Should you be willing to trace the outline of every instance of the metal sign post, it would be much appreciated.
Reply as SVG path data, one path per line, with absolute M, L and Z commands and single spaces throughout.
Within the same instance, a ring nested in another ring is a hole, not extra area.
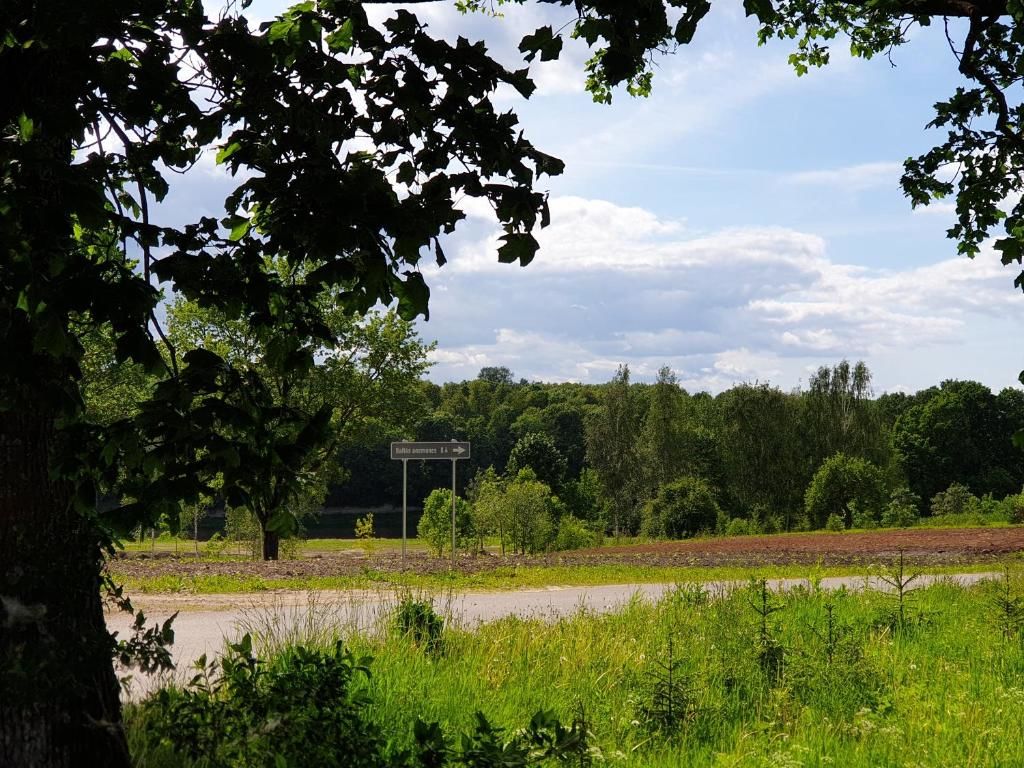
M 407 469 L 408 459 L 402 459 L 403 473 L 403 490 L 402 513 L 402 563 L 405 564 L 407 544 Z
M 446 442 L 410 442 L 404 441 L 391 443 L 391 460 L 402 460 L 403 469 L 402 559 L 404 564 L 407 545 L 407 464 L 410 459 L 427 460 L 448 460 L 452 462 L 452 550 L 451 555 L 452 569 L 455 565 L 456 525 L 456 461 L 464 459 L 469 459 L 471 455 L 471 443 L 453 440 Z

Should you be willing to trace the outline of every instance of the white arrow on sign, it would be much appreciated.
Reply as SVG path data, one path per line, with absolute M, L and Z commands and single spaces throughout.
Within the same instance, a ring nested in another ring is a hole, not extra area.
M 465 448 L 458 446 L 452 450 L 452 452 L 458 455 L 465 453 Z

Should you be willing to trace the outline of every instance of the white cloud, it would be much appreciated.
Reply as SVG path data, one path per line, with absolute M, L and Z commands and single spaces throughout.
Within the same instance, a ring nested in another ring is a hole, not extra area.
M 902 163 L 890 162 L 874 162 L 831 169 L 813 170 L 792 173 L 785 176 L 784 180 L 790 183 L 801 185 L 811 185 L 834 186 L 853 191 L 859 191 L 880 186 L 896 187 L 903 172 Z
M 473 242 L 461 242 L 450 265 L 431 276 L 434 285 L 448 289 L 435 295 L 434 319 L 424 332 L 442 339 L 435 378 L 472 376 L 483 365 L 504 365 L 530 379 L 605 381 L 620 363 L 628 362 L 637 378 L 652 378 L 663 364 L 675 368 L 687 388 L 721 390 L 739 381 L 762 380 L 794 387 L 810 368 L 845 357 L 875 359 L 921 355 L 937 360 L 962 348 L 980 324 L 1014 322 L 1024 303 L 990 249 L 973 261 L 956 258 L 903 270 L 873 269 L 832 261 L 825 241 L 814 234 L 781 228 L 735 228 L 702 234 L 692 233 L 679 221 L 665 219 L 643 209 L 577 197 L 552 199 L 553 225 L 540 235 L 542 252 L 526 270 L 496 263 L 494 238 L 481 231 Z M 501 317 L 501 329 L 492 331 L 494 316 Z

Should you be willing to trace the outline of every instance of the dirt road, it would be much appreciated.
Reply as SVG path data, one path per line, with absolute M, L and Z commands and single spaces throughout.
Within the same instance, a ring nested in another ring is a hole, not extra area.
M 132 600 L 138 609 L 144 610 L 149 621 L 162 621 L 179 610 L 174 626 L 176 638 L 174 652 L 178 680 L 191 676 L 190 667 L 201 654 L 219 654 L 226 640 L 236 640 L 247 631 L 270 633 L 276 636 L 300 639 L 313 633 L 340 630 L 343 635 L 355 631 L 373 631 L 401 597 L 399 592 L 383 590 L 342 592 L 279 592 L 270 594 L 185 596 L 179 595 L 145 595 Z M 508 592 L 476 592 L 426 596 L 449 621 L 464 627 L 513 615 L 553 619 L 580 611 L 609 612 L 635 597 L 653 601 L 677 586 L 673 584 L 624 584 L 604 586 L 554 588 Z M 830 577 L 821 579 L 823 589 L 880 589 L 885 587 L 876 580 L 863 577 Z M 940 578 L 952 579 L 964 585 L 995 577 L 994 572 L 945 576 L 920 576 L 914 586 L 923 586 Z M 108 628 L 124 634 L 132 621 L 127 614 L 107 614 Z M 806 579 L 770 579 L 771 589 L 784 590 L 807 583 Z M 130 694 L 137 697 L 159 682 L 158 678 L 136 679 Z M 719 592 L 733 585 L 712 581 L 703 585 L 710 592 Z

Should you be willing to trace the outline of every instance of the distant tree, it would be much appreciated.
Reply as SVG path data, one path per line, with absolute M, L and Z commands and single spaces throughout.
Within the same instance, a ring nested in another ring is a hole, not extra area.
M 1024 479 L 1023 454 L 1013 443 L 1013 435 L 1022 419 L 1016 408 L 1017 395 L 1008 394 L 998 399 L 985 385 L 971 381 L 944 381 L 940 387 L 925 391 L 918 402 L 904 411 L 897 421 L 893 431 L 893 445 L 900 456 L 911 490 L 922 499 L 930 499 L 954 482 L 967 486 L 974 495 L 981 496 L 990 493 L 1000 498 L 1019 490 Z
M 502 366 L 497 367 L 483 367 L 478 374 L 477 379 L 495 386 L 502 385 L 506 385 L 510 386 L 514 384 L 514 377 L 512 372 L 509 368 Z
M 435 489 L 427 497 L 424 502 L 422 515 L 418 524 L 417 536 L 428 544 L 438 557 L 442 556 L 447 547 L 450 552 L 452 537 L 452 495 L 450 489 Z M 455 524 L 456 546 L 465 549 L 474 539 L 470 506 L 465 499 L 457 498 L 455 506 Z
M 531 433 L 517 441 L 510 454 L 506 468 L 506 474 L 510 477 L 515 477 L 523 469 L 531 469 L 538 480 L 557 492 L 561 489 L 565 475 L 567 464 L 565 457 L 558 451 L 553 442 L 546 434 Z
M 854 508 L 877 520 L 887 500 L 887 496 L 884 473 L 868 460 L 839 453 L 825 460 L 813 477 L 805 493 L 805 511 L 812 527 L 821 528 L 825 526 L 830 516 L 835 515 L 842 519 L 846 528 L 852 525 Z
M 800 430 L 800 402 L 798 396 L 786 393 L 767 384 L 741 384 L 722 393 L 715 399 L 720 423 L 718 444 L 721 448 L 725 466 L 725 484 L 744 512 L 760 504 L 781 517 L 787 530 L 793 525 L 792 513 L 801 505 L 803 494 L 813 470 L 809 464 Z
M 599 523 L 603 526 L 605 522 L 606 510 L 599 476 L 595 470 L 588 468 L 582 471 L 577 479 L 566 483 L 560 495 L 568 510 L 574 517 L 592 523 Z
M 878 421 L 877 410 L 871 398 L 871 373 L 862 360 L 851 366 L 848 361 L 843 360 L 831 368 L 822 366 L 811 377 L 804 401 L 807 412 L 807 433 L 814 446 L 815 464 L 839 452 L 870 459 L 876 463 L 883 463 L 885 447 Z
M 617 371 L 610 383 L 605 386 L 601 406 L 592 413 L 586 424 L 587 462 L 599 475 L 603 491 L 611 509 L 613 534 L 617 537 L 623 522 L 628 529 L 634 527 L 633 515 L 642 477 L 641 464 L 636 449 L 641 417 L 636 399 L 630 388 L 630 375 L 628 365 L 622 365 Z
M 648 405 L 642 430 L 640 434 L 637 451 L 645 474 L 647 484 L 652 493 L 678 476 L 685 461 L 685 445 L 681 437 L 682 423 L 683 393 L 679 386 L 676 375 L 668 366 L 659 369 L 657 379 L 648 394 Z
M 655 497 L 645 505 L 642 523 L 642 531 L 646 536 L 677 539 L 695 535 L 702 531 L 713 531 L 721 511 L 712 488 L 701 478 L 685 477 L 661 487 Z

